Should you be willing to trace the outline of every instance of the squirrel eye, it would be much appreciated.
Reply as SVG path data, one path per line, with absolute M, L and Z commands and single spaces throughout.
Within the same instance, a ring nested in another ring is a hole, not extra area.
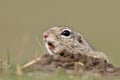
M 61 35 L 68 36 L 72 33 L 71 32 L 67 30 L 66 30 L 62 32 Z

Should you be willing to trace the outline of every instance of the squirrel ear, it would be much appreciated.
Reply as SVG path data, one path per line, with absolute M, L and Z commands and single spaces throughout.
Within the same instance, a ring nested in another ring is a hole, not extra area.
M 84 38 L 80 33 L 76 32 L 75 32 L 75 36 L 80 43 L 85 46 L 90 50 L 95 50 L 88 42 L 88 41 L 84 39 Z

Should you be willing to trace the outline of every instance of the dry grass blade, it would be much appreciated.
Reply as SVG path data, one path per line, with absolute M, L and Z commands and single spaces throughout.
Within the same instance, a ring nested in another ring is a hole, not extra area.
M 17 64 L 16 67 L 16 74 L 20 76 L 23 74 L 23 73 L 19 64 Z
M 42 51 L 45 55 L 45 50 L 44 50 L 42 45 L 39 40 L 37 36 L 36 39 L 36 40 L 38 44 L 42 50 Z
M 24 65 L 22 68 L 23 69 L 27 68 L 32 65 L 36 63 L 36 62 L 41 60 L 41 58 L 37 58 L 33 60 Z

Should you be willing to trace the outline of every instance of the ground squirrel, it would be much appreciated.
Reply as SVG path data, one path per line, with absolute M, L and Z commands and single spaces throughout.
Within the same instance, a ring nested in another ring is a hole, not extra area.
M 102 58 L 107 60 L 108 62 L 108 59 L 104 53 L 102 52 L 97 51 L 93 49 L 90 45 L 84 38 L 81 34 L 82 33 L 77 32 L 70 28 L 65 26 L 55 26 L 51 28 L 50 29 L 43 33 L 43 39 L 45 43 L 47 49 L 50 54 L 54 54 L 61 53 L 65 51 L 74 53 L 86 54 L 86 55 L 95 57 L 96 58 Z

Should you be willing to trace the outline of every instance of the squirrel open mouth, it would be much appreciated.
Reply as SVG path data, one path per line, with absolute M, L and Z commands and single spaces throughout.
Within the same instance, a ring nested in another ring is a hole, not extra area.
M 48 42 L 49 49 L 51 50 L 55 50 L 55 47 L 53 43 L 52 42 Z

